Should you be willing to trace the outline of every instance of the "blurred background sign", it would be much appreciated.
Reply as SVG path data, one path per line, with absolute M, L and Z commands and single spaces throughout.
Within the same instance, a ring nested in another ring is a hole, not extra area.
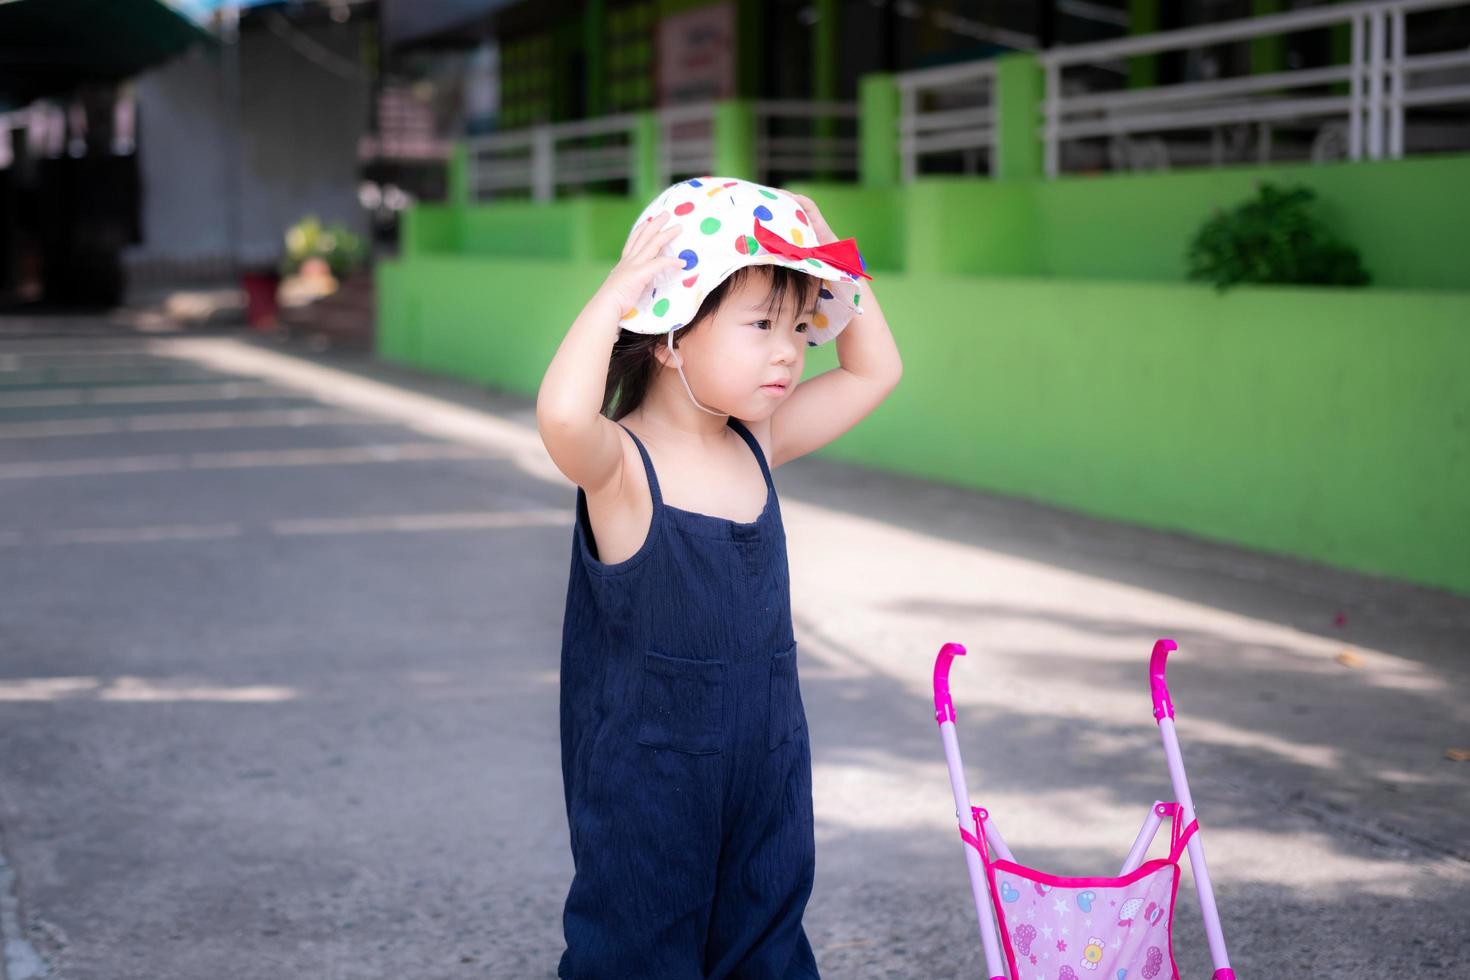
M 736 81 L 736 29 L 733 3 L 712 4 L 666 17 L 659 22 L 658 41 L 658 91 L 661 104 L 676 104 L 734 97 Z

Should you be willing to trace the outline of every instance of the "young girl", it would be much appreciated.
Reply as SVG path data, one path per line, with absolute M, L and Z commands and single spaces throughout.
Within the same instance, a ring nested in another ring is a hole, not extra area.
M 639 215 L 618 263 L 570 327 L 544 377 L 536 400 L 539 432 L 555 464 L 578 488 L 561 658 L 561 742 L 563 775 L 575 873 L 564 908 L 565 950 L 557 974 L 565 980 L 806 980 L 820 976 L 801 922 L 814 871 L 810 749 L 798 685 L 785 536 L 770 470 L 831 442 L 874 409 L 898 382 L 902 364 L 852 239 L 838 242 L 812 200 L 746 181 L 705 176 L 671 185 Z M 806 348 L 839 336 L 839 366 L 800 384 Z

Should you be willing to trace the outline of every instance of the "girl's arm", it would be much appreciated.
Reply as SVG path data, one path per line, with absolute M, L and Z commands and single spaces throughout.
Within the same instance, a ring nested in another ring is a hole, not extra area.
M 668 218 L 667 211 L 646 221 L 631 233 L 621 259 L 572 324 L 545 373 L 536 397 L 537 428 L 552 460 L 569 479 L 590 492 L 607 486 L 621 474 L 623 454 L 618 425 L 601 414 L 611 353 L 619 332 L 619 319 L 632 306 L 656 274 L 684 264 L 680 259 L 659 255 L 659 250 L 679 232 L 678 226 L 663 227 Z
M 798 384 L 789 397 L 773 413 L 770 424 L 771 454 L 774 466 L 819 449 L 845 433 L 880 404 L 902 378 L 902 361 L 870 280 L 861 280 L 863 315 L 854 317 L 835 340 L 839 366 Z M 793 194 L 808 214 L 820 244 L 838 240 L 809 198 Z

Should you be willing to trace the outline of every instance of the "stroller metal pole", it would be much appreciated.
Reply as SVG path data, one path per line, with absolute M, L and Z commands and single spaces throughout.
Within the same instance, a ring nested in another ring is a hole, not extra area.
M 956 733 L 955 714 L 948 686 L 948 675 L 952 658 L 967 652 L 960 644 L 948 643 L 942 647 L 935 664 L 933 681 L 936 715 L 944 747 L 960 829 L 968 831 L 967 823 L 974 824 Z M 1005 980 L 1004 958 L 1001 953 L 988 883 L 979 851 L 967 842 L 962 842 L 971 883 L 987 970 L 991 980 Z
M 1158 809 L 1162 801 L 1155 801 L 1148 814 L 1119 872 L 1120 876 L 1127 875 L 1139 867 L 1161 824 L 1162 818 Z
M 1165 680 L 1166 660 L 1169 653 L 1178 647 L 1171 639 L 1160 639 L 1155 643 L 1150 660 L 1150 680 L 1155 716 L 1158 722 L 1173 789 L 1182 811 L 1182 821 L 1186 827 L 1196 819 L 1173 718 L 1174 708 Z M 1191 838 L 1187 847 L 1214 969 L 1214 980 L 1234 980 L 1234 973 L 1230 966 L 1211 881 L 1207 867 L 1200 833 L 1196 832 Z
M 985 839 L 992 852 L 1004 860 L 1015 861 L 1014 857 L 994 821 L 988 820 L 984 823 Z

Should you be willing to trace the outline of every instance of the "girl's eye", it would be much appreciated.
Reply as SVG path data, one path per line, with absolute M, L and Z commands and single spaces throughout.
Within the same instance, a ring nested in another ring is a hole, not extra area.
M 767 319 L 760 320 L 756 321 L 752 324 L 758 326 L 762 324 L 769 324 L 772 322 Z
M 809 325 L 806 323 L 800 323 L 797 327 L 797 331 L 803 333 L 807 331 Z

